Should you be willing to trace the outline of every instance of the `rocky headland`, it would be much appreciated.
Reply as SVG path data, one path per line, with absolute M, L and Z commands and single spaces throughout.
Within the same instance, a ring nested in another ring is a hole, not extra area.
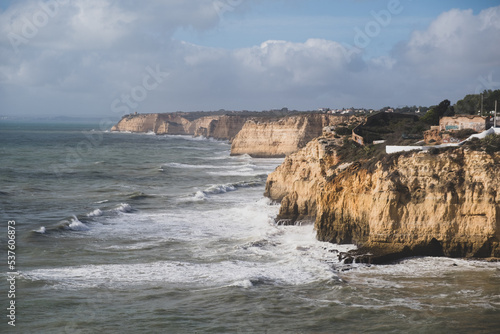
M 422 152 L 410 152 L 387 155 L 375 145 L 361 146 L 351 140 L 350 130 L 363 120 L 352 117 L 313 113 L 264 117 L 253 114 L 214 115 L 183 113 L 166 114 L 142 114 L 125 116 L 112 131 L 149 132 L 162 134 L 202 136 L 232 141 L 231 155 L 248 154 L 254 157 L 286 157 L 283 163 L 267 178 L 265 195 L 281 204 L 278 220 L 280 224 L 313 223 L 319 240 L 341 244 L 352 243 L 358 245 L 358 250 L 342 256 L 348 261 L 382 263 L 408 256 L 428 255 L 458 257 L 500 258 L 500 167 L 500 142 L 485 148 L 479 144 Z M 324 127 L 336 130 L 323 133 Z M 396 127 L 408 126 L 397 123 Z
M 116 125 L 112 127 L 111 131 L 143 133 L 152 132 L 159 135 L 169 134 L 170 135 L 184 135 L 203 136 L 221 140 L 227 140 L 231 141 L 241 129 L 245 123 L 249 118 L 248 116 L 228 115 L 217 115 L 203 116 L 195 118 L 188 113 L 153 113 L 151 114 L 135 114 L 124 116 Z
M 304 146 L 311 140 L 321 135 L 324 127 L 337 125 L 349 122 L 351 118 L 347 116 L 341 116 L 318 113 L 305 113 L 294 115 L 284 115 L 278 116 L 267 113 L 236 113 L 229 115 L 210 115 L 205 116 L 201 113 L 179 113 L 132 114 L 125 116 L 110 130 L 115 131 L 143 133 L 151 132 L 158 134 L 203 136 L 220 140 L 228 140 L 232 142 L 231 155 L 239 155 L 248 154 L 254 157 L 282 157 L 297 151 Z
M 272 199 L 282 202 L 278 219 L 287 224 L 300 220 L 314 221 L 319 240 L 342 244 L 351 243 L 358 245 L 358 250 L 345 256 L 348 261 L 382 263 L 408 256 L 428 255 L 458 257 L 500 257 L 500 186 L 500 153 L 475 150 L 465 147 L 425 152 L 409 152 L 368 159 L 346 162 L 345 152 L 341 148 L 341 140 L 326 136 L 313 140 L 303 149 L 287 157 L 282 165 L 269 175 L 265 194 Z

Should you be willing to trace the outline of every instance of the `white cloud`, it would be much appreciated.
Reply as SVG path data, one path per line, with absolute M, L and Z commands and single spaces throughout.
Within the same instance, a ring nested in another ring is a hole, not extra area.
M 426 31 L 415 32 L 401 54 L 401 62 L 406 66 L 411 66 L 412 70 L 427 78 L 439 76 L 461 78 L 466 74 L 471 75 L 475 73 L 479 75 L 482 71 L 500 66 L 500 50 L 498 46 L 500 41 L 500 7 L 495 7 L 483 11 L 477 15 L 473 15 L 472 10 L 452 10 L 441 15 L 432 23 Z
M 361 54 L 348 60 L 341 44 L 331 40 L 310 38 L 302 43 L 270 40 L 255 46 L 233 50 L 204 47 L 171 39 L 177 29 L 188 27 L 202 31 L 216 27 L 220 19 L 211 0 L 181 0 L 137 2 L 122 2 L 107 0 L 75 0 L 58 7 L 58 11 L 37 33 L 19 46 L 19 53 L 14 53 L 7 34 L 13 32 L 21 35 L 25 21 L 41 10 L 38 1 L 21 1 L 0 14 L 0 98 L 4 102 L 0 113 L 59 113 L 63 110 L 111 116 L 110 105 L 113 100 L 142 82 L 146 67 L 159 65 L 163 71 L 168 71 L 171 75 L 139 105 L 139 112 L 215 109 L 263 109 L 287 106 L 291 108 L 310 109 L 322 106 L 341 107 L 352 106 L 381 107 L 386 105 L 417 104 L 425 105 L 434 104 L 446 98 L 455 100 L 475 91 L 479 77 L 495 73 L 494 81 L 500 81 L 500 7 L 489 8 L 476 15 L 472 11 L 450 10 L 437 17 L 426 30 L 414 32 L 408 41 L 397 46 L 391 54 L 364 61 Z

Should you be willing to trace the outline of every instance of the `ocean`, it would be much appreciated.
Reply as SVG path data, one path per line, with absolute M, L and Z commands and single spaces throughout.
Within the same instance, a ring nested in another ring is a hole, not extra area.
M 280 226 L 273 221 L 280 207 L 263 197 L 266 178 L 283 160 L 279 159 L 255 159 L 248 156 L 230 157 L 230 143 L 203 138 L 103 132 L 97 124 L 20 123 L 1 121 L 0 126 L 0 239 L 3 256 L 0 287 L 2 320 L 0 333 L 37 333 L 498 333 L 500 326 L 500 263 L 446 258 L 412 258 L 388 265 L 349 265 L 338 262 L 338 254 L 355 246 L 318 242 L 312 225 Z M 15 265 L 9 268 L 7 260 L 15 260 Z

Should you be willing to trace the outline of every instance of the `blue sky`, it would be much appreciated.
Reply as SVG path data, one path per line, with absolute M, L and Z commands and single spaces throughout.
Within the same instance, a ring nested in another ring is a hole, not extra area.
M 0 115 L 57 115 L 114 117 L 129 112 L 158 112 L 229 109 L 242 110 L 260 110 L 286 107 L 308 111 L 321 107 L 355 107 L 378 108 L 385 106 L 417 105 L 428 106 L 449 98 L 453 102 L 468 94 L 485 89 L 500 89 L 500 1 L 354 0 L 159 0 L 138 1 L 93 0 L 3 0 L 0 6 Z

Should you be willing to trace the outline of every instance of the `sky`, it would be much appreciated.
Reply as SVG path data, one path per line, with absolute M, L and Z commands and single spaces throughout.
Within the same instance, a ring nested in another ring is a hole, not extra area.
M 478 93 L 486 89 L 500 89 L 500 0 L 466 1 L 432 0 L 121 0 L 0 0 L 0 116 L 42 117 L 46 116 L 117 117 L 136 111 L 140 113 L 211 110 L 259 110 L 280 109 L 313 110 L 319 108 L 371 108 L 436 105 L 445 98 L 455 102 L 468 94 Z

